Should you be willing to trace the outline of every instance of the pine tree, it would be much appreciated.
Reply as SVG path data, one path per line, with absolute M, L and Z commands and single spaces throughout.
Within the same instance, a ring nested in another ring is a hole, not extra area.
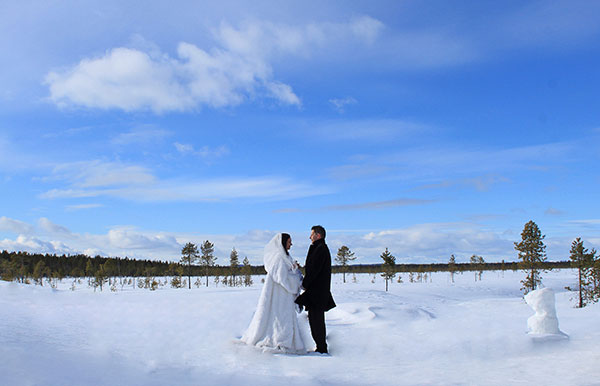
M 593 248 L 590 253 L 590 259 L 592 262 L 592 267 L 590 271 L 590 279 L 592 283 L 592 296 L 593 302 L 597 302 L 600 298 L 600 256 L 597 256 L 597 251 Z
M 386 285 L 386 291 L 388 291 L 388 281 L 394 278 L 396 274 L 395 269 L 395 257 L 388 251 L 387 247 L 384 252 L 380 255 L 384 262 L 382 266 L 383 273 L 380 275 L 385 279 Z
M 49 275 L 49 270 L 43 260 L 39 260 L 37 264 L 35 265 L 33 273 L 33 278 L 36 283 L 41 285 L 42 287 L 43 285 L 43 279 Z
M 181 252 L 182 256 L 180 262 L 187 265 L 188 269 L 188 286 L 191 290 L 191 269 L 192 265 L 198 261 L 199 257 L 198 250 L 196 245 L 190 242 L 188 242 L 183 248 Z
M 475 281 L 478 281 L 477 280 L 481 281 L 482 272 L 485 262 L 483 258 L 483 257 L 476 255 L 472 255 L 470 259 L 470 262 L 475 272 Z
M 546 261 L 545 246 L 543 242 L 544 237 L 535 222 L 530 221 L 524 225 L 524 229 L 521 234 L 523 240 L 518 243 L 514 243 L 515 248 L 518 252 L 518 257 L 521 261 L 519 265 L 527 274 L 526 278 L 520 282 L 524 285 L 521 288 L 525 294 L 537 288 L 541 283 L 540 264 Z
M 245 257 L 243 261 L 242 272 L 243 277 L 244 275 L 244 279 L 243 281 L 245 286 L 250 286 L 253 284 L 251 274 L 252 274 L 251 267 L 249 261 L 247 257 Z
M 206 286 L 208 287 L 208 283 L 209 267 L 214 266 L 216 258 L 214 256 L 214 244 L 207 240 L 201 245 L 201 250 L 202 254 L 200 258 L 201 265 L 205 267 Z
M 454 277 L 456 270 L 456 259 L 454 255 L 452 254 L 449 260 L 448 265 L 448 270 L 450 273 L 451 278 L 451 282 L 454 283 Z
M 351 251 L 347 246 L 343 245 L 343 246 L 339 248 L 335 260 L 342 268 L 343 276 L 343 283 L 346 283 L 345 278 L 345 273 L 347 272 L 348 268 L 348 262 L 356 259 L 353 252 L 351 252 Z
M 21 283 L 25 282 L 26 270 L 22 262 L 22 256 L 18 258 L 14 256 L 9 260 L 0 261 L 0 277 L 2 280 L 11 281 L 16 280 L 21 282 Z
M 117 267 L 116 260 L 114 259 L 107 259 L 103 265 L 104 272 L 106 276 L 110 278 L 116 276 L 117 276 Z
M 238 253 L 235 248 L 233 248 L 230 254 L 230 274 L 231 278 L 232 286 L 236 286 L 236 274 L 239 268 L 239 257 Z
M 483 270 L 485 266 L 485 261 L 483 257 L 482 256 L 478 256 L 478 263 L 477 263 L 479 267 L 478 272 L 478 277 L 479 281 L 481 281 Z
M 102 264 L 96 269 L 94 278 L 93 283 L 94 288 L 99 287 L 100 287 L 101 292 L 103 290 L 103 286 L 108 280 L 107 276 L 105 272 L 105 264 Z
M 95 272 L 95 268 L 93 264 L 91 259 L 88 259 L 86 263 L 85 272 L 85 273 L 87 277 L 91 277 L 94 276 Z
M 570 258 L 572 262 L 572 266 L 578 270 L 578 286 L 579 298 L 578 307 L 582 308 L 590 302 L 594 301 L 594 294 L 592 271 L 594 263 L 595 250 L 592 255 L 586 248 L 584 248 L 583 242 L 579 237 L 573 241 L 570 253 Z M 567 289 L 571 290 L 568 286 Z

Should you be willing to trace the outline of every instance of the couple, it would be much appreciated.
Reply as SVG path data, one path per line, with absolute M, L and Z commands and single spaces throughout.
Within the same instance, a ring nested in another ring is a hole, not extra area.
M 331 259 L 330 252 L 325 242 L 325 230 L 321 225 L 312 226 L 310 238 L 312 243 L 308 251 L 305 266 L 305 276 L 303 277 L 296 262 L 292 258 L 289 253 L 292 242 L 290 235 L 285 233 L 279 233 L 266 245 L 264 252 L 264 265 L 267 275 L 253 319 L 241 339 L 245 343 L 267 349 L 289 353 L 304 354 L 308 351 L 302 337 L 296 313 L 301 311 L 303 307 L 307 308 L 311 334 L 316 344 L 316 352 L 327 353 L 325 318 L 324 313 L 336 306 L 330 291 L 331 273 Z M 302 287 L 305 291 L 299 296 Z

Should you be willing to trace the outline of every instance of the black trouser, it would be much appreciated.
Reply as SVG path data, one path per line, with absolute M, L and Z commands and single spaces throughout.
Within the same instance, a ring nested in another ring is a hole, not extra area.
M 308 314 L 309 323 L 311 331 L 311 334 L 316 344 L 316 351 L 323 353 L 327 353 L 326 333 L 325 318 L 325 312 L 321 310 L 309 309 Z

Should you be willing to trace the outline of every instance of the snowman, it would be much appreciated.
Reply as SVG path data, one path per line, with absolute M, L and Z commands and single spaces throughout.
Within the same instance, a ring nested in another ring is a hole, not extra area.
M 543 288 L 532 291 L 525 295 L 525 301 L 536 313 L 527 320 L 529 334 L 534 338 L 556 338 L 560 339 L 569 337 L 559 329 L 559 325 L 555 307 L 555 295 L 553 290 L 549 288 Z

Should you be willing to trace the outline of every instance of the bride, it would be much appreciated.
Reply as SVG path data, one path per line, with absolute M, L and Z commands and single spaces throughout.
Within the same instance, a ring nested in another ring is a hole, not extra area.
M 300 291 L 302 279 L 297 263 L 292 260 L 289 251 L 292 244 L 290 235 L 285 233 L 279 233 L 267 244 L 264 250 L 264 265 L 267 275 L 258 303 L 256 310 L 248 328 L 241 339 L 246 344 L 282 352 L 302 354 L 307 352 L 298 323 L 296 304 L 294 302 Z

